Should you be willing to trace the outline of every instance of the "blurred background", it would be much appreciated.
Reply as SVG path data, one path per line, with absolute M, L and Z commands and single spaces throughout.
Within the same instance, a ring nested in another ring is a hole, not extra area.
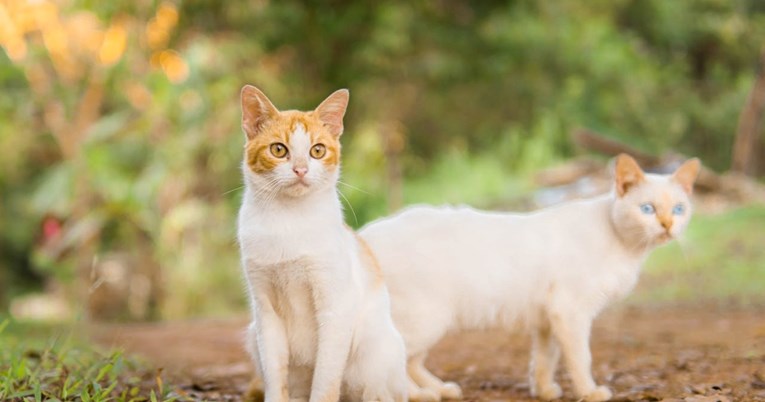
M 699 156 L 707 168 L 700 179 L 697 215 L 684 241 L 661 249 L 650 261 L 634 302 L 761 304 L 765 282 L 765 209 L 761 178 L 765 171 L 763 134 L 765 3 L 757 0 L 666 1 L 662 0 L 524 1 L 298 1 L 0 0 L 0 310 L 19 319 L 61 319 L 80 316 L 100 320 L 143 320 L 238 314 L 246 309 L 235 238 L 235 218 L 242 193 L 240 167 L 244 137 L 240 128 L 239 90 L 246 82 L 260 87 L 280 109 L 312 109 L 336 88 L 350 88 L 351 100 L 343 137 L 343 192 L 348 224 L 357 227 L 410 203 L 466 203 L 482 208 L 526 210 L 607 190 L 606 161 L 616 153 L 629 151 L 650 169 L 666 172 L 687 156 Z

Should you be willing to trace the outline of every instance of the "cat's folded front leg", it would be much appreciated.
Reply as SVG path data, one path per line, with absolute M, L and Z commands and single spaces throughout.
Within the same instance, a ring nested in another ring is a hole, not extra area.
M 591 370 L 591 354 L 589 346 L 589 341 L 592 318 L 573 308 L 576 304 L 571 303 L 562 305 L 550 312 L 550 321 L 554 336 L 558 341 L 562 349 L 566 363 L 577 397 L 589 402 L 608 401 L 612 396 L 611 390 L 604 386 L 598 386 L 592 377 Z

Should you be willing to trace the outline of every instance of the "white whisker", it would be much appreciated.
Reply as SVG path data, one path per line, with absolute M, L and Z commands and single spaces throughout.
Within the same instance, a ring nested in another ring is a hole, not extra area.
M 236 191 L 240 190 L 240 189 L 244 188 L 244 185 L 242 185 L 237 187 L 236 187 L 233 189 L 227 191 L 222 194 L 224 196 Z
M 356 225 L 358 226 L 359 223 L 357 217 L 353 208 L 350 202 L 349 201 L 342 192 L 338 188 L 337 190 L 338 194 L 343 198 L 349 207 L 353 215 Z
M 370 195 L 372 194 L 355 186 L 349 184 L 339 180 L 338 179 L 337 183 L 348 187 L 352 189 L 368 195 Z

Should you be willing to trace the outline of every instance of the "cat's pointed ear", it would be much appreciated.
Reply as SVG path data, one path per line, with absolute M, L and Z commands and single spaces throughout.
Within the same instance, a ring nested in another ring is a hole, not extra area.
M 626 154 L 621 154 L 616 157 L 614 171 L 617 196 L 623 196 L 630 188 L 644 180 L 644 173 L 636 161 L 630 156 Z
M 334 92 L 321 103 L 315 110 L 325 127 L 327 127 L 332 135 L 336 136 L 340 136 L 343 132 L 344 127 L 343 122 L 343 118 L 347 108 L 349 100 L 349 91 L 346 89 L 341 89 Z
M 690 195 L 693 190 L 693 186 L 700 171 L 701 163 L 698 158 L 693 158 L 686 161 L 676 170 L 672 176 L 673 180 L 682 186 L 686 193 Z
M 242 128 L 246 135 L 248 140 L 251 140 L 261 131 L 263 123 L 274 117 L 278 111 L 264 93 L 254 86 L 249 85 L 245 85 L 241 91 L 242 123 Z

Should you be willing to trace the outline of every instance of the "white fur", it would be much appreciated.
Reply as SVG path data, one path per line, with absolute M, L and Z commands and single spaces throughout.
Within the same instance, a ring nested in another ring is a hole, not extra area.
M 309 156 L 310 138 L 301 126 L 291 135 L 289 145 L 290 159 L 267 174 L 255 174 L 244 164 L 245 193 L 239 216 L 238 236 L 251 305 L 253 320 L 249 328 L 247 346 L 264 381 L 266 402 L 308 400 L 312 402 L 337 401 L 341 393 L 350 400 L 405 401 L 406 397 L 405 353 L 402 339 L 394 327 L 390 315 L 388 294 L 384 285 L 365 264 L 359 244 L 352 231 L 345 226 L 335 187 L 338 175 L 337 169 L 330 171 Z M 307 165 L 308 171 L 302 184 L 291 168 L 301 164 Z
M 634 287 L 642 263 L 652 248 L 668 239 L 656 216 L 649 216 L 640 211 L 640 203 L 661 199 L 672 205 L 682 201 L 688 208 L 683 216 L 675 216 L 670 233 L 673 238 L 682 232 L 691 214 L 688 196 L 670 176 L 646 175 L 645 180 L 632 188 L 621 198 L 613 194 L 588 200 L 571 202 L 529 214 L 483 212 L 466 207 L 412 207 L 392 217 L 376 221 L 359 231 L 380 260 L 390 292 L 394 322 L 404 338 L 409 358 L 410 392 L 412 399 L 452 398 L 462 396 L 458 384 L 444 383 L 422 365 L 427 353 L 448 331 L 491 327 L 522 328 L 531 332 L 533 342 L 530 375 L 533 394 L 543 399 L 554 399 L 561 396 L 561 390 L 553 379 L 561 348 L 577 396 L 589 400 L 608 400 L 612 394 L 607 388 L 597 386 L 591 375 L 591 357 L 588 344 L 592 321 L 609 301 L 623 297 Z M 657 213 L 666 213 L 666 207 L 657 201 Z

